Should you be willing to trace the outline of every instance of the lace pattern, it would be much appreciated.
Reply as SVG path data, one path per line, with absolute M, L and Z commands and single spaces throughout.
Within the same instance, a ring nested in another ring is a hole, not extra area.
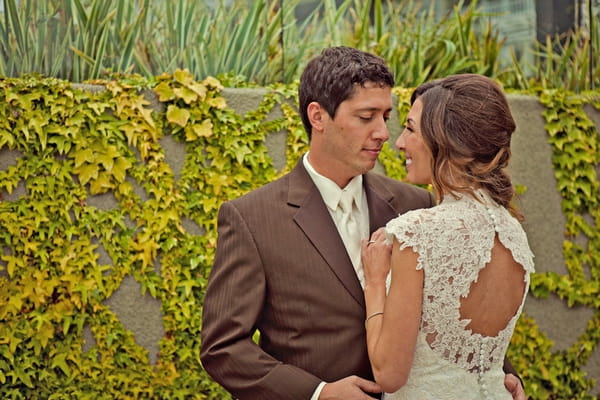
M 465 371 L 479 374 L 480 379 L 485 372 L 502 365 L 504 356 L 522 308 L 529 285 L 529 273 L 534 272 L 533 255 L 529 248 L 526 236 L 519 222 L 503 207 L 499 206 L 483 191 L 478 191 L 479 201 L 465 195 L 457 199 L 447 195 L 442 203 L 432 208 L 410 211 L 389 222 L 386 227 L 388 240 L 395 236 L 401 244 L 401 248 L 412 247 L 418 254 L 418 269 L 424 269 L 423 309 L 420 329 L 422 335 L 432 339 L 428 346 L 442 359 L 453 363 Z M 466 328 L 470 321 L 460 317 L 460 299 L 468 295 L 472 283 L 476 281 L 479 273 L 490 260 L 496 234 L 501 243 L 512 253 L 513 257 L 525 270 L 526 289 L 519 309 L 503 330 L 493 337 L 483 336 Z M 417 354 L 414 362 L 419 362 Z

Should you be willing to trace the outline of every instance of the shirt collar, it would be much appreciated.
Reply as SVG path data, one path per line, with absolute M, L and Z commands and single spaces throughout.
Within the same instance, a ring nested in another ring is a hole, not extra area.
M 332 210 L 336 210 L 341 197 L 347 193 L 353 197 L 360 210 L 362 191 L 362 185 L 363 179 L 362 175 L 355 176 L 342 190 L 334 181 L 320 174 L 313 168 L 308 159 L 308 153 L 306 153 L 303 158 L 303 164 L 317 187 L 327 207 Z

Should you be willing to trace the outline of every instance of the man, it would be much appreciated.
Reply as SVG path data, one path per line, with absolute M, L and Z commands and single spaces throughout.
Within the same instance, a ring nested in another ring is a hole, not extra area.
M 427 191 L 370 172 L 384 143 L 390 138 L 386 123 L 392 110 L 391 89 L 394 85 L 393 75 L 383 61 L 376 56 L 346 47 L 336 47 L 325 50 L 308 64 L 302 75 L 299 90 L 300 114 L 310 140 L 309 151 L 289 174 L 238 199 L 223 204 L 219 212 L 217 252 L 204 303 L 201 358 L 206 371 L 236 397 L 243 400 L 372 399 L 382 390 L 373 380 L 366 347 L 364 299 L 361 286 L 362 272 L 360 261 L 360 240 L 397 215 L 412 209 L 433 206 L 433 200 Z M 347 194 L 352 194 L 350 215 L 337 206 Z M 261 331 L 259 345 L 252 340 L 255 330 Z M 355 227 L 348 232 L 345 227 L 348 217 Z

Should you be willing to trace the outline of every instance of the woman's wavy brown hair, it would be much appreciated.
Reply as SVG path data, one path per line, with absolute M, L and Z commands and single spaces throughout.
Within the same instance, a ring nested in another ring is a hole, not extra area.
M 423 138 L 432 155 L 433 186 L 441 202 L 445 194 L 456 193 L 464 193 L 476 198 L 474 191 L 479 188 L 484 188 L 498 204 L 504 206 L 515 216 L 522 218 L 521 214 L 513 207 L 512 202 L 515 191 L 506 170 L 511 155 L 510 146 L 511 137 L 516 127 L 507 100 L 500 86 L 490 78 L 474 74 L 459 74 L 421 84 L 412 94 L 411 104 L 418 98 L 423 102 L 423 108 L 420 124 Z

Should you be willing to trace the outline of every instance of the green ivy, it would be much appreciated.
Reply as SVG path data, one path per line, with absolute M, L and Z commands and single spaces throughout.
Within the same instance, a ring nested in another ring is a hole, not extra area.
M 277 178 L 291 169 L 309 145 L 297 111 L 296 84 L 269 86 L 258 108 L 240 116 L 225 103 L 220 82 L 212 77 L 196 82 L 186 70 L 147 79 L 135 76 L 90 82 L 105 87 L 101 92 L 74 88 L 69 82 L 30 75 L 17 79 L 0 79 L 0 150 L 7 149 L 18 155 L 15 164 L 0 172 L 0 194 L 24 189 L 25 195 L 11 201 L 0 199 L 0 397 L 8 399 L 220 399 L 230 397 L 202 370 L 199 360 L 202 300 L 216 245 L 216 216 L 220 204 Z M 597 133 L 581 107 L 588 102 L 599 108 L 598 96 L 577 96 L 558 91 L 539 93 L 546 108 L 547 129 L 556 151 L 554 162 L 568 226 L 564 249 L 569 275 L 534 274 L 531 291 L 540 298 L 554 292 L 571 306 L 582 305 L 597 310 L 585 333 L 565 352 L 552 352 L 552 344 L 526 315 L 520 320 L 511 345 L 511 360 L 522 374 L 528 395 L 533 399 L 590 399 L 587 393 L 594 383 L 581 370 L 599 341 L 599 298 L 598 185 L 594 168 L 598 161 Z M 134 277 L 144 293 L 160 301 L 164 329 L 156 365 L 150 365 L 147 350 L 137 344 L 133 335 L 104 302 L 117 291 L 126 277 Z M 287 134 L 286 165 L 276 171 L 265 144 L 268 135 L 283 131 Z M 185 158 L 178 178 L 168 163 L 161 141 L 167 134 L 185 147 Z M 387 144 L 379 158 L 388 176 L 404 179 L 403 157 Z M 410 90 L 394 88 L 402 121 L 408 110 Z M 107 210 L 93 206 L 93 196 L 112 195 L 117 205 Z M 92 331 L 95 341 L 89 349 L 83 347 L 85 329 Z M 183 220 L 196 225 L 201 234 L 188 233 Z M 572 239 L 585 234 L 587 246 L 576 245 Z M 101 249 L 110 257 L 108 266 L 98 260 Z M 153 96 L 161 103 L 152 108 Z
M 581 306 L 595 310 L 585 330 L 569 348 L 561 351 L 552 351 L 553 342 L 539 331 L 534 321 L 525 316 L 520 319 L 509 349 L 509 355 L 517 370 L 522 372 L 527 394 L 533 399 L 593 399 L 589 392 L 594 386 L 595 380 L 587 376 L 583 368 L 600 342 L 600 232 L 598 228 L 600 221 L 600 191 L 595 168 L 600 160 L 600 138 L 597 130 L 583 108 L 588 103 L 600 110 L 600 93 L 591 93 L 579 95 L 561 90 L 545 90 L 536 93 L 545 108 L 543 115 L 546 121 L 546 127 L 553 150 L 552 158 L 558 191 L 562 198 L 562 209 L 566 219 L 563 253 L 568 274 L 562 275 L 552 272 L 536 273 L 532 276 L 531 293 L 538 298 L 547 298 L 552 292 L 570 307 Z

